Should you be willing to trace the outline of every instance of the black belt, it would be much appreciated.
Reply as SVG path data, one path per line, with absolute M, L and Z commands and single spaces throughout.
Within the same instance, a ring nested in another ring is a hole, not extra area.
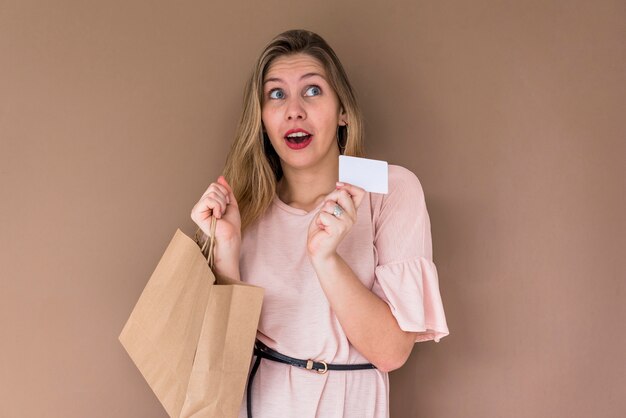
M 293 358 L 282 354 L 268 347 L 257 339 L 254 348 L 254 354 L 257 357 L 250 374 L 246 390 L 247 392 L 247 410 L 248 418 L 252 418 L 251 399 L 251 389 L 253 380 L 262 358 L 314 371 L 320 374 L 324 374 L 329 370 L 350 370 L 373 369 L 377 368 L 373 364 L 369 363 L 361 364 L 328 364 L 324 361 L 304 360 Z

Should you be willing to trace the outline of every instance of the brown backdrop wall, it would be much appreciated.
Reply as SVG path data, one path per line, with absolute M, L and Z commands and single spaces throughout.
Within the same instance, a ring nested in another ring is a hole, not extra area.
M 405 367 L 391 374 L 392 417 L 621 417 L 626 415 L 625 307 L 625 224 L 626 4 L 622 1 L 398 1 L 387 4 L 375 1 L 261 2 L 42 1 L 8 0 L 0 1 L 0 215 L 2 238 L 0 252 L 0 417 L 166 417 L 162 409 L 116 338 L 176 227 L 193 233 L 189 212 L 201 194 L 220 173 L 239 114 L 244 83 L 255 57 L 272 35 L 298 26 L 320 32 L 337 51 L 354 83 L 366 114 L 368 156 L 406 166 L 417 174 L 424 187 L 432 224 L 435 259 L 451 334 L 439 343 L 418 343 Z

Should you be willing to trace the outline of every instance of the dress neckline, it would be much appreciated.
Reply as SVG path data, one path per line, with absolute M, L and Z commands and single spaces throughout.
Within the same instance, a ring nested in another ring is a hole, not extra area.
M 290 213 L 297 215 L 304 216 L 312 214 L 317 213 L 324 203 L 323 199 L 315 208 L 308 212 L 303 209 L 297 208 L 290 206 L 284 202 L 279 198 L 277 194 L 274 195 L 273 203 L 282 209 Z

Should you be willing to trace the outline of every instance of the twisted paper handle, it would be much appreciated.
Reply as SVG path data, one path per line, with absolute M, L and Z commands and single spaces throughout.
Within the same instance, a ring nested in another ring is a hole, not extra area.
M 210 233 L 207 239 L 201 247 L 201 252 L 207 259 L 209 267 L 213 270 L 215 262 L 215 247 L 216 243 L 215 234 L 217 219 L 215 216 L 211 216 Z M 195 234 L 195 240 L 198 245 L 200 245 L 198 234 L 202 229 L 198 228 Z

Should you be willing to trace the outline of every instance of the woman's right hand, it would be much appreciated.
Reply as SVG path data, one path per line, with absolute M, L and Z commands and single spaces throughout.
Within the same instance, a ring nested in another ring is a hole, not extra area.
M 223 176 L 219 176 L 217 182 L 211 183 L 207 190 L 193 208 L 191 212 L 191 218 L 198 226 L 203 231 L 206 236 L 210 236 L 210 218 L 213 214 L 217 219 L 215 238 L 218 243 L 226 244 L 230 247 L 237 246 L 241 243 L 241 221 L 239 208 L 231 187 Z
M 239 263 L 241 240 L 241 219 L 238 204 L 230 186 L 223 176 L 219 176 L 216 182 L 212 183 L 193 208 L 191 214 L 192 219 L 208 238 L 210 234 L 211 215 L 217 218 L 215 233 L 215 237 L 217 244 L 215 249 L 214 272 L 217 277 L 221 276 L 240 281 Z

